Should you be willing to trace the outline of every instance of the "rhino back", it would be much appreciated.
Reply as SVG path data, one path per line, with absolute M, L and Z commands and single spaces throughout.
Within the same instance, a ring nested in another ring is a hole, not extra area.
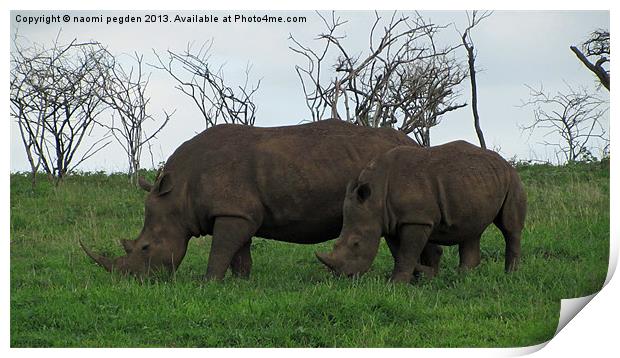
M 217 126 L 207 130 L 179 147 L 166 164 L 166 170 L 173 171 L 183 181 L 190 214 L 196 216 L 204 233 L 210 233 L 214 217 L 222 216 L 240 216 L 256 222 L 260 225 L 257 236 L 290 242 L 311 243 L 334 239 L 341 229 L 342 217 L 342 206 L 347 182 L 358 175 L 362 168 L 373 158 L 399 145 L 416 145 L 413 141 L 402 133 L 391 129 L 376 129 L 357 126 L 337 120 L 329 120 L 302 125 L 267 128 L 227 125 Z
M 515 170 L 501 156 L 489 150 L 485 150 L 463 141 L 459 141 L 429 148 L 396 148 L 388 152 L 384 157 L 389 165 L 389 189 L 387 200 L 398 222 L 429 225 L 433 227 L 432 240 L 442 244 L 453 244 L 481 233 L 496 217 L 500 210 L 516 174 Z

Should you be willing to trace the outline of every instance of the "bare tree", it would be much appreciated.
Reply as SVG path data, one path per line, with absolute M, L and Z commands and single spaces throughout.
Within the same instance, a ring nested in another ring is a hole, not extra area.
M 33 175 L 41 168 L 52 178 L 57 178 L 56 183 L 77 166 L 106 146 L 110 142 L 103 143 L 108 137 L 100 138 L 78 155 L 84 138 L 90 135 L 97 118 L 104 108 L 100 99 L 102 88 L 102 80 L 105 75 L 105 52 L 94 42 L 79 42 L 75 39 L 68 44 L 61 44 L 59 40 L 60 32 L 50 47 L 34 43 L 29 46 L 23 46 L 15 34 L 11 56 L 11 115 L 16 118 Z
M 398 124 L 400 119 L 400 124 L 394 127 L 407 134 L 412 133 L 416 141 L 423 146 L 431 146 L 430 132 L 432 127 L 436 126 L 444 114 L 466 105 L 457 101 L 459 93 L 453 89 L 464 80 L 465 74 L 455 60 L 447 55 L 439 55 L 419 60 L 404 67 L 402 74 L 399 70 L 390 85 L 382 116 L 382 122 Z
M 112 121 L 111 125 L 107 125 L 115 139 L 121 146 L 127 155 L 129 167 L 129 174 L 133 185 L 138 185 L 138 172 L 140 168 L 140 161 L 143 147 L 149 143 L 165 126 L 169 121 L 174 112 L 169 114 L 164 109 L 164 118 L 152 133 L 146 134 L 144 126 L 147 121 L 157 122 L 147 109 L 150 99 L 146 93 L 151 73 L 145 74 L 143 70 L 143 56 L 136 53 L 130 58 L 133 63 L 127 71 L 115 58 L 112 54 L 108 53 L 114 63 L 110 68 L 110 74 L 107 78 L 101 98 L 114 112 L 111 117 Z
M 45 127 L 40 124 L 44 115 L 47 111 L 35 111 L 37 107 L 36 98 L 29 85 L 28 80 L 33 74 L 34 69 L 30 66 L 30 62 L 25 61 L 21 62 L 15 61 L 15 57 L 20 55 L 11 53 L 11 60 L 10 87 L 10 102 L 11 116 L 17 121 L 20 132 L 20 134 L 31 170 L 31 183 L 34 188 L 36 181 L 36 175 L 41 164 L 41 158 L 37 154 L 37 148 L 42 147 L 44 138 L 43 134 Z M 18 46 L 15 51 L 22 51 Z
M 325 31 L 317 36 L 317 40 L 323 42 L 319 50 L 303 45 L 293 35 L 288 36 L 292 43 L 290 49 L 305 59 L 305 66 L 295 66 L 302 86 L 307 106 L 314 121 L 321 120 L 328 114 L 332 117 L 367 126 L 391 126 L 408 133 L 414 132 L 416 139 L 423 145 L 430 145 L 430 128 L 439 123 L 441 115 L 466 105 L 456 103 L 457 93 L 455 88 L 466 76 L 452 55 L 454 47 L 439 48 L 434 41 L 435 34 L 445 27 L 428 23 L 417 13 L 412 16 L 400 16 L 395 12 L 385 21 L 375 11 L 375 19 L 370 29 L 368 51 L 365 55 L 345 46 L 346 36 L 339 32 L 346 22 L 332 12 L 329 18 L 317 12 L 325 27 Z M 336 56 L 335 64 L 327 61 Z
M 471 31 L 483 20 L 493 13 L 489 11 L 485 11 L 480 14 L 476 11 L 472 11 L 471 16 L 468 11 L 467 13 L 468 24 L 461 36 L 462 43 L 467 51 L 469 75 L 471 87 L 472 99 L 472 111 L 474 119 L 474 126 L 481 148 L 486 149 L 486 144 L 483 132 L 480 125 L 480 120 L 478 110 L 478 98 L 476 78 L 476 74 L 475 61 L 477 53 L 476 53 L 471 35 Z
M 251 66 L 246 66 L 244 83 L 236 88 L 228 86 L 224 80 L 222 65 L 215 71 L 210 64 L 213 41 L 208 41 L 196 50 L 190 42 L 184 52 L 175 52 L 167 50 L 167 58 L 164 59 L 154 51 L 158 64 L 152 66 L 168 73 L 177 83 L 176 88 L 183 93 L 191 98 L 200 111 L 204 118 L 206 128 L 222 122 L 227 123 L 238 123 L 248 125 L 254 125 L 257 108 L 253 98 L 260 86 L 260 79 L 254 85 L 250 85 L 249 81 Z
M 610 35 L 609 30 L 603 29 L 599 29 L 591 33 L 590 37 L 581 46 L 581 50 L 575 46 L 571 46 L 570 48 L 584 65 L 597 76 L 601 84 L 608 90 L 610 89 L 610 73 L 609 69 L 610 43 Z
M 590 146 L 593 139 L 598 138 L 606 142 L 605 131 L 601 123 L 604 114 L 608 111 L 607 102 L 599 98 L 584 88 L 577 90 L 567 85 L 568 89 L 566 93 L 558 92 L 554 94 L 546 93 L 542 88 L 536 89 L 528 86 L 530 92 L 529 99 L 521 104 L 534 108 L 534 122 L 521 128 L 522 130 L 531 132 L 537 129 L 545 130 L 545 139 L 551 135 L 560 135 L 560 142 L 552 142 L 545 140 L 544 144 L 557 148 L 557 152 L 568 162 L 579 160 L 590 154 Z

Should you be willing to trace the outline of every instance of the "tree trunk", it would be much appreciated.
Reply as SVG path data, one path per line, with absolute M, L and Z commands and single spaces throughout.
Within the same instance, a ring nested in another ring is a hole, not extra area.
M 465 45 L 468 55 L 468 61 L 470 77 L 471 88 L 472 94 L 472 109 L 474 120 L 474 125 L 478 139 L 479 139 L 480 145 L 481 148 L 486 149 L 486 144 L 482 130 L 480 126 L 480 122 L 477 105 L 477 86 L 476 81 L 475 58 L 474 49 L 473 45 Z
M 138 185 L 138 177 L 139 167 L 139 163 L 138 161 L 134 159 L 132 166 L 133 166 L 131 170 L 132 171 L 131 176 L 131 180 L 133 185 L 137 187 Z
M 31 188 L 34 190 L 36 187 L 36 171 L 32 171 L 31 174 Z
M 429 147 L 431 146 L 430 141 L 430 127 L 426 127 L 424 133 L 423 146 L 425 147 Z

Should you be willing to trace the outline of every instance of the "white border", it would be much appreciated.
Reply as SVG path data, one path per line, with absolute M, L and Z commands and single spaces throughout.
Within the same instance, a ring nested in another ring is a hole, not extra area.
M 255 1 L 247 0 L 230 0 L 205 4 L 185 0 L 167 1 L 133 1 L 121 0 L 95 1 L 72 0 L 52 1 L 20 1 L 10 0 L 4 3 L 5 13 L 1 18 L 5 69 L 0 75 L 2 83 L 8 84 L 9 64 L 8 54 L 9 42 L 9 9 L 78 9 L 82 10 L 101 9 L 137 10 L 144 9 L 162 10 L 167 9 L 183 10 L 209 7 L 214 10 L 263 9 L 297 10 L 348 9 L 395 9 L 444 10 L 472 9 L 525 10 L 611 10 L 611 33 L 614 38 L 618 18 L 615 8 L 615 2 L 595 0 L 583 1 L 542 1 L 538 0 L 502 1 L 479 0 L 463 2 L 455 1 L 432 1 L 416 2 L 395 0 L 340 2 L 329 0 L 300 1 L 266 0 Z M 512 349 L 412 349 L 321 350 L 321 355 L 339 355 L 343 354 L 368 355 L 385 354 L 400 356 L 419 354 L 434 356 L 458 355 L 467 357 L 502 356 L 521 355 L 536 352 L 540 356 L 608 354 L 617 350 L 618 308 L 620 285 L 612 277 L 617 265 L 619 229 L 618 222 L 611 221 L 611 234 L 610 263 L 606 284 L 601 294 L 592 296 L 587 299 L 562 300 L 562 321 L 566 314 L 574 315 L 582 308 L 581 312 L 551 341 L 537 346 Z M 1 253 L 5 268 L 1 274 L 4 289 L 1 296 L 3 304 L 1 332 L 2 345 L 9 354 L 20 356 L 46 354 L 67 356 L 88 355 L 110 355 L 110 350 L 57 349 L 44 351 L 31 349 L 9 349 L 10 297 L 9 285 L 10 257 L 10 240 L 5 239 L 5 246 Z M 156 349 L 148 354 L 163 354 L 177 353 L 200 356 L 215 354 L 228 355 L 289 356 L 293 351 L 277 349 L 224 350 L 210 349 L 186 349 L 172 352 L 167 349 Z M 6 239 L 10 237 L 9 162 L 9 156 L 5 154 L 0 159 L 4 174 L 0 194 L 6 206 L 2 218 Z M 611 218 L 619 218 L 616 186 L 611 187 Z M 3 153 L 9 153 L 10 130 L 4 130 L 2 139 Z M 294 355 L 314 357 L 318 352 L 310 349 L 296 349 Z M 4 86 L 5 96 L 1 107 L 8 119 L 8 86 Z M 619 178 L 617 162 L 612 161 L 611 173 L 612 183 Z M 131 349 L 114 349 L 113 354 L 125 356 L 137 353 Z M 617 137 L 617 123 L 610 123 L 612 139 Z M 611 113 L 615 113 L 615 97 L 611 95 Z M 583 307 L 591 299 L 591 303 Z

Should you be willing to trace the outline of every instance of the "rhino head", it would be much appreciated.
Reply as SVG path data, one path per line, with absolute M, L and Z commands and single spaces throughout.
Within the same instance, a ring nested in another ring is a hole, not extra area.
M 165 172 L 159 175 L 153 186 L 140 177 L 140 186 L 149 192 L 145 202 L 145 217 L 143 229 L 136 240 L 121 240 L 120 242 L 125 252 L 124 256 L 112 259 L 92 252 L 80 240 L 80 244 L 87 255 L 106 270 L 135 275 L 141 277 L 146 275 L 153 271 L 161 270 L 174 271 L 179 266 L 185 255 L 188 241 L 190 236 L 187 230 L 183 225 L 179 201 L 174 193 L 174 186 L 171 174 Z
M 315 253 L 318 259 L 337 275 L 355 276 L 360 275 L 368 271 L 378 251 L 382 232 L 381 211 L 380 197 L 374 193 L 370 183 L 358 183 L 356 179 L 347 184 L 347 191 L 343 207 L 343 225 L 340 236 L 335 243 L 331 253 Z

